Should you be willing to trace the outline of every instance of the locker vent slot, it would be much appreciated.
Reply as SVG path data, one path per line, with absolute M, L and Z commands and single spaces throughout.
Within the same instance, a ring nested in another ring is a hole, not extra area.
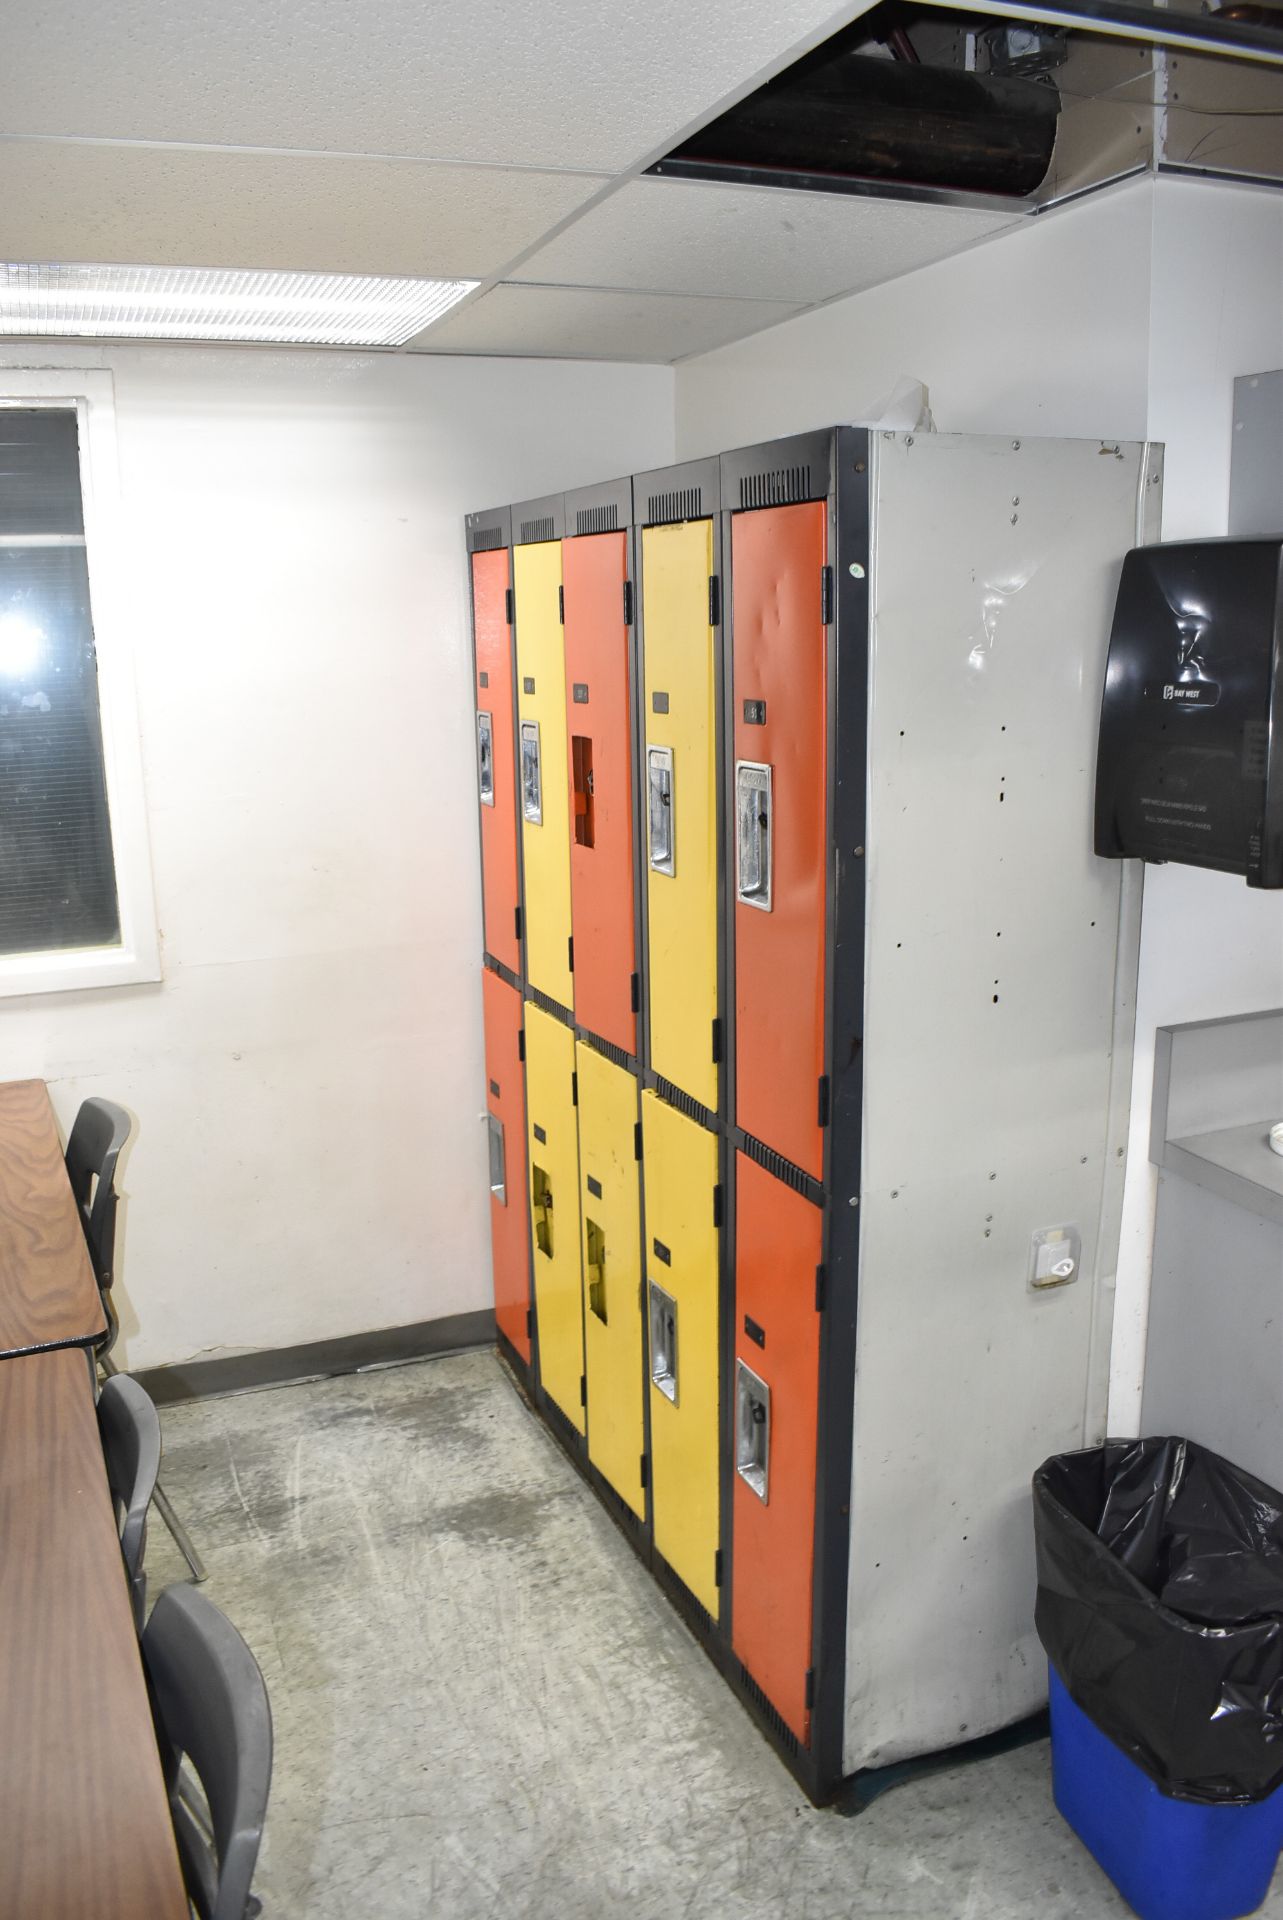
M 571 738 L 572 762 L 572 789 L 574 838 L 577 845 L 590 849 L 595 846 L 595 822 L 593 750 L 591 737 L 578 735 Z
M 796 1756 L 802 1751 L 801 1744 L 742 1662 L 738 1662 L 740 1683 L 744 1690 L 778 1742 L 790 1755 Z
M 555 536 L 555 526 L 553 516 L 547 515 L 520 522 L 520 543 L 528 543 L 551 541 Z
M 812 497 L 810 464 L 802 464 L 756 474 L 743 475 L 740 480 L 740 509 L 752 509 L 801 502 Z
M 658 1075 L 654 1075 L 654 1089 L 665 1101 L 710 1131 L 716 1130 L 716 1116 L 673 1083 Z
M 664 524 L 702 517 L 702 489 L 696 486 L 653 494 L 647 499 L 646 525 Z
M 800 1193 L 817 1205 L 823 1205 L 824 1193 L 821 1183 L 770 1148 L 750 1136 L 744 1135 L 740 1137 L 740 1145 L 745 1155 L 792 1189 Z
M 587 1029 L 581 1028 L 576 1029 L 580 1038 L 596 1052 L 627 1070 L 630 1066 L 630 1057 L 625 1050 L 610 1041 L 590 1033 Z
M 540 989 L 530 984 L 527 988 L 528 996 L 534 1004 L 564 1025 L 571 1026 L 572 1022 L 569 1012 L 553 1000 Z
M 578 509 L 576 513 L 576 534 L 581 535 L 594 534 L 618 529 L 618 503 L 613 502 L 589 508 Z
M 504 529 L 500 526 L 490 528 L 474 529 L 470 531 L 469 542 L 470 551 L 479 552 L 499 549 L 506 544 Z
M 605 1264 L 606 1260 L 605 1237 L 599 1224 L 586 1217 L 585 1228 L 589 1309 L 603 1325 L 608 1325 Z
M 536 1164 L 532 1163 L 531 1172 L 531 1203 L 536 1249 L 550 1259 L 553 1257 L 553 1196 L 547 1172 Z

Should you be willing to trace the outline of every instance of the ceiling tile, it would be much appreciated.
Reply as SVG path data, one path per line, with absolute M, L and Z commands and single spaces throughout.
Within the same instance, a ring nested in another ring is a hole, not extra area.
M 812 302 L 870 287 L 957 251 L 1021 218 L 1012 208 L 980 211 L 857 196 L 656 180 L 632 182 L 586 213 L 508 277 L 515 280 Z
M 728 300 L 623 292 L 503 284 L 476 299 L 408 344 L 408 351 L 666 362 L 736 340 L 794 314 L 796 305 L 755 300 Z
M 483 278 L 498 271 L 603 184 L 589 176 L 319 156 L 298 156 L 68 143 L 0 140 L 0 258 L 19 260 L 306 269 Z
M 218 0 L 58 0 L 58 5 L 9 9 L 0 68 L 0 128 L 5 131 L 428 156 L 616 172 L 665 144 L 800 43 L 835 29 L 854 9 L 836 12 L 828 0 L 648 0 L 647 6 L 606 10 L 595 0 L 546 0 L 538 7 L 488 0 L 450 6 L 415 0 Z

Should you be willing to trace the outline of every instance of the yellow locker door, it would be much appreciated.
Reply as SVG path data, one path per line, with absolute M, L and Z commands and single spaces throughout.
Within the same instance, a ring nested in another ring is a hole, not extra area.
M 717 844 L 715 640 L 708 616 L 713 555 L 713 522 L 705 520 L 643 529 L 642 576 L 645 659 L 645 763 L 642 774 L 647 807 L 647 864 L 650 1061 L 654 1070 L 711 1111 L 718 1107 L 718 1070 L 714 1060 L 713 1033 L 717 1017 Z
M 584 1359 L 578 1193 L 579 1176 L 576 1119 L 574 1104 L 575 1039 L 570 1029 L 529 1002 L 525 1009 L 526 1080 L 533 1252 L 532 1274 L 536 1306 L 540 1379 L 546 1392 L 581 1435 L 585 1425 L 581 1393 Z
M 644 1428 L 639 1171 L 637 1156 L 638 1086 L 633 1076 L 579 1041 L 576 1045 L 581 1193 L 585 1370 L 587 1379 L 588 1453 L 591 1462 L 640 1519 L 644 1517 L 643 1477 Z
M 647 1090 L 642 1094 L 646 1220 L 653 1523 L 655 1548 L 712 1617 L 718 1617 L 721 1602 L 715 1574 L 719 1537 L 719 1230 L 715 1222 L 715 1189 L 719 1180 L 718 1138 Z
M 559 540 L 515 547 L 513 555 L 518 683 L 518 754 L 521 797 L 527 975 L 531 983 L 568 1011 L 574 1009 L 570 955 L 571 919 L 570 816 L 563 625 L 560 620 L 561 548 Z

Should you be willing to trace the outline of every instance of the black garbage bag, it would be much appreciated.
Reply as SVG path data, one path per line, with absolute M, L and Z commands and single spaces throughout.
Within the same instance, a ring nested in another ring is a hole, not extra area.
M 1244 1803 L 1262 1799 L 1283 1783 L 1283 1495 L 1195 1443 L 1172 1437 L 1117 1442 L 1048 1459 L 1033 1480 L 1038 1581 L 1036 1627 L 1049 1659 L 1078 1706 L 1169 1795 L 1206 1802 Z

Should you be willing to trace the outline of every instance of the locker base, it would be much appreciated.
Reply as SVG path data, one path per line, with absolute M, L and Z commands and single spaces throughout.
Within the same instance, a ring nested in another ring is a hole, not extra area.
M 522 1355 L 508 1340 L 500 1329 L 496 1328 L 496 1345 L 499 1357 L 510 1373 L 522 1397 L 533 1404 L 534 1388 L 532 1370 Z
M 904 1783 L 975 1762 L 988 1759 L 1050 1737 L 1049 1710 L 1042 1709 L 1008 1727 L 961 1744 L 880 1768 L 866 1769 L 845 1779 L 830 1802 L 833 1811 L 845 1817 L 856 1817 L 885 1792 Z

